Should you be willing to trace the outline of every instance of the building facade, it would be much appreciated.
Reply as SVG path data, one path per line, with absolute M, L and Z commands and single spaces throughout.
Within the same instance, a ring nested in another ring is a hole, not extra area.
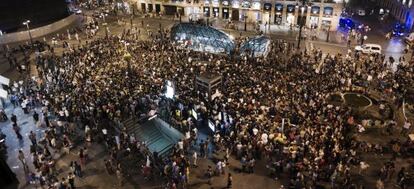
M 387 9 L 391 15 L 395 18 L 400 22 L 405 24 L 406 28 L 411 31 L 413 31 L 414 17 L 414 0 L 379 0 L 378 2 L 380 7 Z
M 150 12 L 157 13 L 161 13 L 165 15 L 175 15 L 179 14 L 193 18 L 218 18 L 227 19 L 235 21 L 246 21 L 250 23 L 254 23 L 258 22 L 278 25 L 295 26 L 301 21 L 305 21 L 306 26 L 310 28 L 335 30 L 338 26 L 339 20 L 343 7 L 343 0 L 307 0 L 306 6 L 302 6 L 302 1 L 294 0 L 130 0 L 136 1 L 138 10 L 146 13 Z

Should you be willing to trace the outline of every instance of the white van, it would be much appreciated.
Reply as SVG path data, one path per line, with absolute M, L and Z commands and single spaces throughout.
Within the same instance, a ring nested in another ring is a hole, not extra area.
M 380 54 L 382 49 L 382 47 L 380 45 L 376 44 L 363 44 L 365 45 L 355 46 L 355 51 L 360 52 L 362 52 L 364 54 Z

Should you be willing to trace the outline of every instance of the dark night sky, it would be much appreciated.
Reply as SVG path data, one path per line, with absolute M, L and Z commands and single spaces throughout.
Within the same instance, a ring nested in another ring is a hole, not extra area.
M 68 15 L 67 6 L 65 0 L 1 0 L 0 7 L 0 30 L 10 32 L 15 31 L 21 27 L 22 27 L 22 22 L 27 19 L 31 20 L 31 27 L 36 27 L 49 24 L 55 21 L 65 17 Z

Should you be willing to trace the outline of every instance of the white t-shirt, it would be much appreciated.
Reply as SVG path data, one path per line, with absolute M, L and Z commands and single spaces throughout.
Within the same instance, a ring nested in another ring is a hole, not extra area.
M 179 141 L 178 144 L 180 150 L 184 149 L 183 148 L 183 141 Z
M 411 123 L 409 122 L 405 122 L 403 127 L 406 129 L 409 129 L 411 125 Z

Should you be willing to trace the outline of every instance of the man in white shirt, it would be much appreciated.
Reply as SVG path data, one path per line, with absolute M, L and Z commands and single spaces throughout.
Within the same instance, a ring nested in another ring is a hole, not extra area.
M 411 123 L 409 121 L 405 121 L 405 122 L 402 129 L 401 134 L 406 135 L 408 133 L 411 126 Z
M 178 143 L 179 150 L 183 150 L 184 144 L 182 140 L 181 139 Z

